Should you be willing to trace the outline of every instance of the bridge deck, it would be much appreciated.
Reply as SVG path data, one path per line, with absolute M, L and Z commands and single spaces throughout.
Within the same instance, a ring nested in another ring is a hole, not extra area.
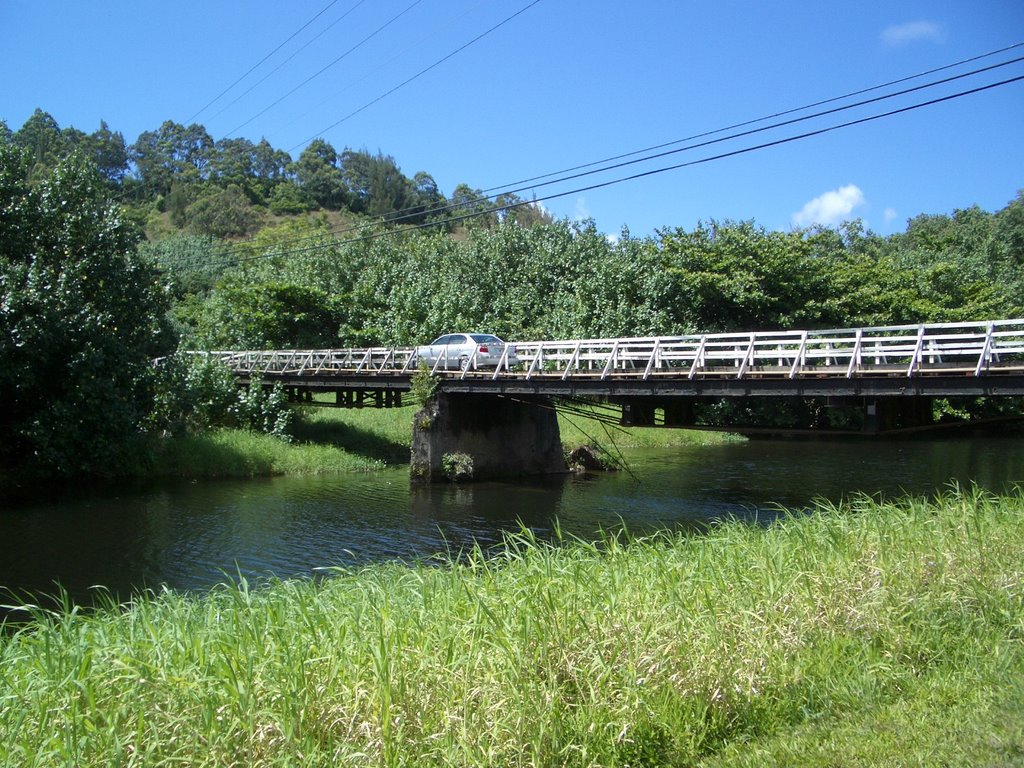
M 445 371 L 443 357 L 432 368 L 446 392 L 657 396 L 820 395 L 1024 395 L 1024 319 L 827 330 L 711 334 L 665 337 L 515 342 L 495 368 L 478 369 L 473 357 L 467 370 Z M 242 351 L 215 352 L 243 379 L 272 380 L 307 390 L 407 390 L 418 365 L 415 348 L 378 348 L 354 349 Z

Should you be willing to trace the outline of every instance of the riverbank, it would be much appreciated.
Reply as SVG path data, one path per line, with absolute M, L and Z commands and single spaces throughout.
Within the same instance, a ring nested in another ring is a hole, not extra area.
M 37 624 L 0 639 L 0 765 L 106 764 L 447 766 L 452 765 L 1011 765 L 1024 752 L 1024 647 L 1024 495 L 998 498 L 965 491 L 931 502 L 912 500 L 882 504 L 863 498 L 785 518 L 767 528 L 727 523 L 696 536 L 553 546 L 521 540 L 503 557 L 440 567 L 391 564 L 339 572 L 324 582 L 280 582 L 258 590 L 235 584 L 200 597 L 168 593 L 87 615 L 73 611 L 37 617 Z

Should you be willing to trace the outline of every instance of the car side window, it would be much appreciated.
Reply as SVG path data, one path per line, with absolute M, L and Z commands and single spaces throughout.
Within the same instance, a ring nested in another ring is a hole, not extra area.
M 447 335 L 438 338 L 434 343 L 434 345 L 448 345 L 451 343 L 452 335 Z

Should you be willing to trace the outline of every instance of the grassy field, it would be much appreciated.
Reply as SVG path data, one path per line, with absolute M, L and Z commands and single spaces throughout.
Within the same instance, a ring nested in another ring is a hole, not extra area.
M 412 419 L 417 407 L 409 406 L 396 409 L 344 409 L 313 407 L 300 408 L 293 442 L 288 443 L 266 436 L 235 430 L 220 430 L 204 435 L 162 441 L 138 472 L 141 476 L 203 478 L 208 477 L 248 477 L 288 474 L 324 474 L 338 472 L 371 470 L 408 464 L 412 432 Z M 688 430 L 640 428 L 613 428 L 580 416 L 559 416 L 563 442 L 571 447 L 594 441 L 614 454 L 619 448 L 711 444 L 740 438 L 722 433 Z
M 0 764 L 7 766 L 769 766 L 1010 766 L 1024 763 L 1024 495 L 1001 498 L 954 490 L 942 499 L 880 503 L 864 498 L 789 516 L 766 528 L 729 523 L 698 535 L 551 545 L 520 539 L 502 557 L 445 565 L 382 565 L 337 573 L 322 583 L 281 582 L 256 590 L 239 583 L 199 597 L 168 593 L 86 615 L 67 609 L 0 637 Z

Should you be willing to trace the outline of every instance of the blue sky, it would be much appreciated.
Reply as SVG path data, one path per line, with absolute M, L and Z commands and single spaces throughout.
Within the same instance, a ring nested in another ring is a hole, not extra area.
M 0 0 L 0 42 L 7 67 L 0 84 L 0 117 L 14 130 L 39 106 L 61 124 L 92 132 L 103 119 L 130 143 L 165 120 L 202 123 L 214 137 L 264 138 L 296 157 L 312 137 L 322 136 L 340 150 L 347 147 L 392 155 L 407 176 L 428 170 L 446 195 L 460 182 L 487 189 L 763 118 L 1024 42 L 1024 2 L 1009 0 L 902 2 L 730 2 L 561 0 L 265 0 L 158 3 L 142 1 Z M 887 101 L 549 186 L 526 184 L 521 197 L 564 196 L 542 202 L 556 217 L 593 218 L 603 232 L 647 235 L 666 225 L 691 229 L 699 220 L 750 219 L 771 230 L 859 218 L 881 235 L 903 230 L 909 217 L 978 205 L 989 211 L 1004 207 L 1024 185 L 1024 81 L 827 133 L 587 191 L 578 188 L 748 148 L 1023 75 L 1023 61 L 990 72 Z M 1024 47 L 901 85 L 905 88 L 1024 56 Z M 276 49 L 275 53 L 219 99 L 215 98 Z

